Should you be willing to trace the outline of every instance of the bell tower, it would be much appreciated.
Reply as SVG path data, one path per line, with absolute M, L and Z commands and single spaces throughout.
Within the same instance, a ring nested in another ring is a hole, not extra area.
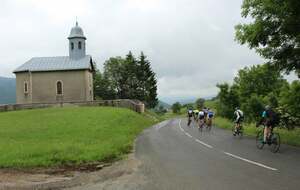
M 70 34 L 68 38 L 69 42 L 69 57 L 72 59 L 80 59 L 85 57 L 86 53 L 86 37 L 84 36 L 82 28 L 79 26 L 77 21 L 76 20 L 76 25 L 72 28 Z

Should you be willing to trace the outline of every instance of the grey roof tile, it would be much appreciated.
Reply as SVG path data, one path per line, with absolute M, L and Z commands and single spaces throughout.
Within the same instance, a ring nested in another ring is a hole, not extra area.
M 92 69 L 91 61 L 91 57 L 90 55 L 86 55 L 86 56 L 80 59 L 72 59 L 71 60 L 69 56 L 47 57 L 35 57 L 31 59 L 13 71 L 14 73 L 28 71 L 34 72 L 43 71 L 50 71 L 71 70 L 79 70 Z

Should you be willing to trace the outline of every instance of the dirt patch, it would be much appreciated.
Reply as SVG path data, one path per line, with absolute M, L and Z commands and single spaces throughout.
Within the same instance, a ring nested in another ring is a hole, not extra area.
M 84 166 L 78 167 L 70 167 L 46 169 L 34 169 L 25 171 L 13 170 L 0 170 L 0 190 L 8 190 L 12 189 L 17 190 L 28 190 L 30 189 L 39 190 L 72 189 L 86 189 L 82 186 L 90 186 L 97 185 L 97 189 L 104 189 L 104 187 L 125 184 L 127 184 L 134 179 L 138 179 L 139 184 L 143 181 L 140 177 L 134 176 L 140 164 L 140 162 L 134 158 L 134 154 L 129 154 L 127 159 L 115 162 L 114 164 L 92 163 Z

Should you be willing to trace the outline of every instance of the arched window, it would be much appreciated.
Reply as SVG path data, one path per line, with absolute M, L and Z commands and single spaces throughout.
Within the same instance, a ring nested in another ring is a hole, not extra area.
M 63 85 L 61 81 L 57 81 L 56 85 L 56 89 L 57 95 L 62 95 L 63 93 Z
M 28 93 L 28 83 L 26 82 L 24 82 L 24 93 Z
M 71 42 L 71 50 L 75 49 L 74 48 L 74 44 L 75 43 Z
M 81 49 L 82 47 L 82 45 L 80 41 L 78 43 L 78 49 Z

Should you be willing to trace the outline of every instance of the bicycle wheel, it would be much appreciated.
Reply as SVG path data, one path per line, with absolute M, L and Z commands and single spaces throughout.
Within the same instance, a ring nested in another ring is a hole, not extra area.
M 259 131 L 257 134 L 256 139 L 256 145 L 258 149 L 262 149 L 264 146 L 263 139 L 264 141 L 264 135 L 263 131 Z
M 209 119 L 207 124 L 206 129 L 207 131 L 211 131 L 212 126 L 212 122 L 211 119 Z
M 243 136 L 243 134 L 244 130 L 242 125 L 241 125 L 238 131 L 238 135 L 240 136 L 241 139 Z
M 235 125 L 233 125 L 232 128 L 232 133 L 234 136 L 235 132 Z
M 277 133 L 273 133 L 271 137 L 271 144 L 270 146 L 271 152 L 275 153 L 279 151 L 280 145 L 280 135 Z

